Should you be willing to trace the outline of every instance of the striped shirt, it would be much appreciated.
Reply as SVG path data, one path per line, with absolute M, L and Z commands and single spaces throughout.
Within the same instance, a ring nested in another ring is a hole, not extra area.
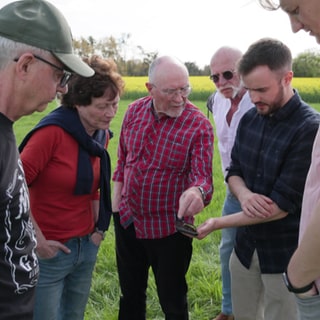
M 178 208 L 180 195 L 187 189 L 193 186 L 202 186 L 206 194 L 205 204 L 210 203 L 213 191 L 212 174 L 213 140 L 213 129 L 211 123 L 200 110 L 188 101 L 181 115 L 175 118 L 166 117 L 158 118 L 155 114 L 152 103 L 152 99 L 149 95 L 134 102 L 129 107 L 123 120 L 118 151 L 118 161 L 113 180 L 123 183 L 122 196 L 119 209 L 121 224 L 125 227 L 134 222 L 137 238 L 150 239 L 163 238 L 176 232 L 174 223 Z M 188 222 L 193 222 L 193 218 L 188 218 Z

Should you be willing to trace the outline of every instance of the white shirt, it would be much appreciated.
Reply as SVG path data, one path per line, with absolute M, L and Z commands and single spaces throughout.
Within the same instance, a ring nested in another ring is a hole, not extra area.
M 222 168 L 224 176 L 227 174 L 226 170 L 229 166 L 231 159 L 231 153 L 237 131 L 238 125 L 242 117 L 250 108 L 254 107 L 254 105 L 251 101 L 248 92 L 245 93 L 240 102 L 237 110 L 233 115 L 231 122 L 229 127 L 226 117 L 231 107 L 231 100 L 224 97 L 221 93 L 217 92 L 217 93 L 210 97 L 213 101 L 209 102 L 211 105 L 213 115 L 216 129 L 216 133 L 218 140 L 218 146 L 221 158 L 222 164 Z

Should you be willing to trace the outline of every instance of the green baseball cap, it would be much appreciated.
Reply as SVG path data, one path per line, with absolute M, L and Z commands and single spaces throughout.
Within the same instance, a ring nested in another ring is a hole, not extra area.
M 94 70 L 89 67 L 82 59 L 73 53 L 72 40 L 72 36 L 70 28 L 66 20 L 60 11 L 49 2 L 42 0 L 25 0 L 13 2 L 0 9 L 0 36 L 10 39 L 14 41 L 24 43 L 42 49 L 49 51 L 70 70 L 84 77 L 89 77 L 94 74 Z

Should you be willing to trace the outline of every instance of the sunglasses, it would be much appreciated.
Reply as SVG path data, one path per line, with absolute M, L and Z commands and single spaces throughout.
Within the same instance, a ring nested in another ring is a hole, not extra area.
M 233 78 L 234 74 L 234 72 L 232 71 L 226 71 L 222 73 L 221 74 L 225 80 L 231 80 Z M 219 82 L 220 76 L 220 74 L 214 74 L 209 76 L 210 80 L 211 80 L 215 83 Z
M 188 236 L 196 237 L 198 234 L 196 226 L 186 223 L 182 217 L 181 219 L 176 216 L 175 226 L 177 231 Z

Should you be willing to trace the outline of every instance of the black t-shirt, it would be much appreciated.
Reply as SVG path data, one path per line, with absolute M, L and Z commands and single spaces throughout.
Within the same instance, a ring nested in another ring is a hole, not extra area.
M 36 243 L 34 230 L 29 216 L 30 210 L 29 196 L 26 182 L 13 131 L 13 123 L 0 112 L 0 317 L 2 320 L 6 319 L 32 319 L 33 301 L 34 289 L 37 282 L 39 268 L 35 250 Z

